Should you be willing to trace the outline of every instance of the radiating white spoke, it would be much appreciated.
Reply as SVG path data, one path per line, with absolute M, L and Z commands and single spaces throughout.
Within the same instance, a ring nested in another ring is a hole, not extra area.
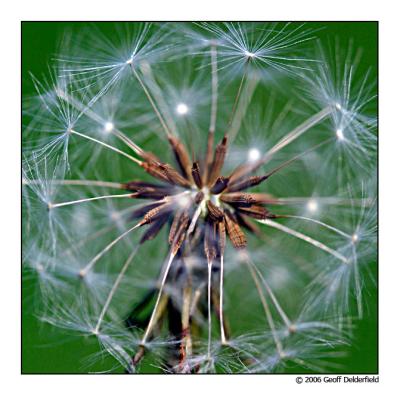
M 117 149 L 117 148 L 99 140 L 74 130 L 70 130 L 70 133 L 81 137 L 94 142 L 103 146 L 122 155 L 126 157 L 132 161 L 140 165 L 142 164 L 142 161 L 141 161 L 134 157 L 128 154 L 121 150 Z
M 110 243 L 93 258 L 84 268 L 80 270 L 80 276 L 82 277 L 86 276 L 86 275 L 100 258 L 104 256 L 113 246 L 130 233 L 142 225 L 139 223 L 137 224 L 126 231 L 119 236 Z
M 215 45 L 212 45 L 211 48 L 211 92 L 211 109 L 210 120 L 209 133 L 214 133 L 216 124 L 217 113 L 218 95 L 218 78 L 217 55 L 217 50 Z
M 171 135 L 170 131 L 163 118 L 154 101 L 151 95 L 143 81 L 132 64 L 131 67 L 133 74 L 138 81 L 143 90 L 151 105 L 163 128 L 167 136 Z
M 254 264 L 249 260 L 245 260 L 246 263 L 257 289 L 261 302 L 263 306 L 267 321 L 271 331 L 277 351 L 280 356 L 283 354 L 283 348 L 281 343 L 276 333 L 275 325 L 271 314 L 270 309 L 263 293 L 262 287 L 258 278 L 256 272 L 254 268 Z
M 334 106 L 328 106 L 322 110 L 318 113 L 308 119 L 294 129 L 286 135 L 274 146 L 268 151 L 264 155 L 261 160 L 264 163 L 268 161 L 273 155 L 282 149 L 302 135 L 309 130 L 315 125 L 322 121 L 334 111 Z
M 280 171 L 282 169 L 288 166 L 294 162 L 295 161 L 317 149 L 324 145 L 325 145 L 333 140 L 333 138 L 328 138 L 330 139 L 325 140 L 322 142 L 294 156 L 288 160 L 285 161 L 271 170 L 265 175 L 269 177 Z M 263 161 L 262 158 L 261 161 Z
M 83 180 L 77 179 L 73 180 L 63 179 L 53 179 L 49 180 L 49 184 L 57 185 L 76 186 L 105 187 L 119 189 L 125 189 L 123 183 L 105 181 L 95 180 Z M 30 180 L 23 179 L 22 182 L 23 185 L 39 185 L 43 183 L 43 181 L 38 179 Z
M 339 229 L 335 227 L 318 220 L 311 218 L 303 216 L 291 215 L 280 215 L 277 217 L 284 218 L 290 218 L 302 220 L 310 222 L 317 224 L 334 232 L 347 238 L 351 238 L 351 235 L 350 235 Z
M 133 193 L 128 193 L 126 194 L 108 195 L 85 198 L 77 200 L 65 202 L 57 203 L 48 203 L 49 209 L 77 204 L 79 203 L 83 203 L 92 201 L 106 199 L 123 198 L 132 197 Z
M 246 114 L 252 98 L 259 81 L 259 77 L 255 75 L 250 78 L 245 83 L 238 103 L 235 112 L 234 117 L 231 123 L 229 130 L 229 135 L 232 142 L 235 139 L 240 129 L 243 118 Z
M 136 254 L 139 247 L 139 245 L 134 248 L 134 249 L 124 264 L 115 281 L 110 292 L 107 297 L 106 301 L 99 316 L 94 332 L 95 333 L 97 334 L 99 332 L 101 324 L 107 311 L 109 307 L 113 297 L 119 286 L 122 280 L 124 275 L 128 268 L 132 260 Z
M 308 236 L 276 222 L 269 219 L 265 219 L 263 220 L 256 220 L 257 222 L 277 229 L 286 233 L 302 240 L 328 253 L 337 258 L 343 262 L 347 264 L 348 263 L 348 259 L 338 252 L 327 246 L 321 242 L 314 239 Z
M 175 256 L 176 255 L 171 252 L 165 269 L 163 275 L 159 289 L 155 305 L 154 307 L 148 324 L 144 335 L 141 341 L 141 345 L 143 345 L 144 346 L 151 331 L 155 322 L 156 315 L 161 298 L 171 265 Z
M 83 114 L 97 123 L 104 126 L 108 123 L 104 119 L 95 112 L 88 106 L 86 106 L 75 98 L 70 95 L 66 92 L 59 89 L 57 92 L 60 97 L 78 110 Z M 129 147 L 135 151 L 137 155 L 142 155 L 144 151 L 121 131 L 112 124 L 111 130 L 109 132 L 115 135 Z
M 291 324 L 291 322 L 279 303 L 273 291 L 265 279 L 260 271 L 251 259 L 249 255 L 247 253 L 246 258 L 246 259 L 250 261 L 254 269 L 257 273 L 262 282 L 276 309 L 279 314 L 287 327 L 290 328 Z
M 150 93 L 152 97 L 156 99 L 157 106 L 171 134 L 177 134 L 177 128 L 174 120 L 171 114 L 169 106 L 164 98 L 163 92 L 156 80 L 152 71 L 151 63 L 146 63 L 141 66 L 141 71 L 146 79 L 146 84 Z M 182 103 L 177 105 L 176 111 L 183 111 L 183 115 L 189 110 L 186 104 Z
M 188 229 L 188 235 L 189 235 L 193 232 L 196 225 L 198 219 L 200 215 L 202 210 L 203 202 L 201 202 L 198 206 L 194 214 L 193 213 L 193 217 Z
M 224 283 L 224 257 L 225 256 L 221 255 L 220 260 L 220 276 L 219 305 L 219 312 L 220 328 L 221 342 L 222 344 L 226 344 L 226 338 L 224 326 L 224 310 L 223 305 Z
M 231 113 L 228 124 L 228 131 L 229 131 L 232 125 L 236 112 L 236 111 L 239 101 L 242 91 L 246 77 L 246 74 L 248 62 L 246 62 L 246 66 L 241 79 L 236 95 Z
M 337 197 L 315 197 L 315 196 L 311 198 L 315 201 L 324 205 L 329 205 L 346 206 L 350 205 L 359 206 L 365 206 L 363 205 L 369 206 L 373 205 L 374 200 L 372 198 L 356 199 L 348 199 Z M 272 199 L 268 204 L 287 205 L 302 205 L 306 204 L 310 201 L 310 197 L 281 197 Z
M 207 301 L 208 323 L 208 340 L 207 357 L 210 361 L 211 357 L 211 346 L 212 330 L 211 309 L 211 292 L 212 270 L 212 261 L 208 261 L 208 272 L 207 293 Z

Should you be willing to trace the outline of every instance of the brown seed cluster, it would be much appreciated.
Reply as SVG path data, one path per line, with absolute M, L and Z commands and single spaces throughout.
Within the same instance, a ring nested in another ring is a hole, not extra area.
M 212 262 L 217 257 L 223 255 L 226 242 L 226 233 L 234 247 L 238 249 L 246 247 L 247 241 L 243 229 L 256 233 L 258 228 L 250 219 L 263 219 L 276 217 L 265 208 L 272 198 L 269 194 L 245 192 L 250 188 L 258 185 L 267 179 L 272 173 L 261 176 L 250 175 L 260 164 L 245 164 L 237 167 L 228 178 L 221 175 L 228 148 L 228 139 L 226 134 L 213 151 L 213 134 L 209 134 L 205 156 L 203 160 L 192 161 L 185 147 L 179 139 L 173 136 L 168 137 L 169 142 L 177 164 L 176 168 L 159 160 L 154 154 L 143 153 L 142 169 L 159 181 L 157 183 L 138 181 L 132 181 L 125 184 L 125 188 L 133 193 L 131 197 L 139 199 L 148 199 L 152 201 L 133 212 L 132 217 L 140 219 L 140 226 L 149 225 L 141 240 L 142 243 L 155 237 L 165 224 L 169 224 L 169 242 L 173 254 L 177 253 L 185 243 L 202 243 L 204 252 L 208 262 Z

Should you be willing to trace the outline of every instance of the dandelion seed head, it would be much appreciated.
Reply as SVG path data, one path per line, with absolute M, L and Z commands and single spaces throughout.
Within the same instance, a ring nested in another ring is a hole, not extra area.
M 368 205 L 356 206 L 337 197 L 346 187 L 336 166 L 329 166 L 335 173 L 328 176 L 321 166 L 333 157 L 347 159 L 357 150 L 356 160 L 363 163 L 375 141 L 371 136 L 375 126 L 373 117 L 363 116 L 369 85 L 366 80 L 353 87 L 354 69 L 351 64 L 333 75 L 324 62 L 315 62 L 300 48 L 312 38 L 312 31 L 302 24 L 270 23 L 206 23 L 165 28 L 155 24 L 121 24 L 113 36 L 97 31 L 90 37 L 81 36 L 58 61 L 57 72 L 48 85 L 33 79 L 38 93 L 34 107 L 28 105 L 27 154 L 22 181 L 27 232 L 24 266 L 38 281 L 46 312 L 45 321 L 64 330 L 78 332 L 99 345 L 98 359 L 108 354 L 129 372 L 142 371 L 140 365 L 132 367 L 139 350 L 164 372 L 263 372 L 286 371 L 293 363 L 315 371 L 322 360 L 331 356 L 323 349 L 343 346 L 344 335 L 321 320 L 329 314 L 333 321 L 341 321 L 350 310 L 353 297 L 361 308 L 362 272 L 358 270 L 374 252 L 375 218 Z M 303 85 L 308 84 L 310 114 L 298 97 L 260 87 L 290 74 L 294 79 L 314 69 L 317 73 L 297 80 Z M 340 155 L 326 156 L 323 150 L 311 148 L 319 138 L 318 130 L 348 144 L 331 144 L 328 149 L 340 151 Z M 304 165 L 304 172 L 295 179 L 281 170 L 313 149 L 313 153 L 292 168 L 294 173 Z M 327 197 L 312 182 L 312 171 L 316 169 Z M 233 337 L 241 320 L 249 328 Z M 304 300 L 303 317 L 292 317 Z M 263 327 L 256 331 L 247 315 Z M 175 45 L 178 33 L 183 44 Z M 306 289 L 304 279 L 312 282 Z

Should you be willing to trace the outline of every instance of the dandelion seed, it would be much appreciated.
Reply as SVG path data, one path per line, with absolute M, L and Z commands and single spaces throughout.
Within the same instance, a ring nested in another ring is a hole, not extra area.
M 335 151 L 331 150 L 327 155 L 323 172 L 327 173 L 328 163 L 330 169 L 335 168 L 336 178 L 341 185 L 348 183 L 349 175 L 355 173 L 364 178 L 370 174 L 374 161 L 366 161 L 365 157 L 370 155 L 375 156 L 376 144 L 376 117 L 371 110 L 375 107 L 376 95 L 376 82 L 371 77 L 371 69 L 357 74 L 357 69 L 361 67 L 361 52 L 355 49 L 351 40 L 345 49 L 336 42 L 333 50 L 328 51 L 319 43 L 317 52 L 322 61 L 313 72 L 302 72 L 306 84 L 302 93 L 308 104 L 314 108 L 329 105 L 333 108 L 330 118 L 332 129 L 335 133 L 338 141 L 347 144 L 338 144 L 334 146 Z

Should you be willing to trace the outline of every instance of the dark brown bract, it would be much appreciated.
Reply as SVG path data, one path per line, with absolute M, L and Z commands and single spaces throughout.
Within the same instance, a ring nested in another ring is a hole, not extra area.
M 145 161 L 141 163 L 142 168 L 161 183 L 134 181 L 125 184 L 125 188 L 133 192 L 132 197 L 138 199 L 148 199 L 153 201 L 132 213 L 132 218 L 141 218 L 140 226 L 149 225 L 140 243 L 155 237 L 165 224 L 170 223 L 169 240 L 173 254 L 184 248 L 184 243 L 193 244 L 202 241 L 204 253 L 209 263 L 223 254 L 227 234 L 233 246 L 238 249 L 245 248 L 247 241 L 243 229 L 257 233 L 256 225 L 250 219 L 263 219 L 276 217 L 264 206 L 272 201 L 272 197 L 267 194 L 245 192 L 250 188 L 258 185 L 267 179 L 272 173 L 261 176 L 250 175 L 263 163 L 245 164 L 237 168 L 228 176 L 221 175 L 228 148 L 228 138 L 226 135 L 213 151 L 214 134 L 210 132 L 204 158 L 192 161 L 184 145 L 175 137 L 169 135 L 168 139 L 176 160 L 177 168 L 160 161 L 153 154 L 143 153 Z

